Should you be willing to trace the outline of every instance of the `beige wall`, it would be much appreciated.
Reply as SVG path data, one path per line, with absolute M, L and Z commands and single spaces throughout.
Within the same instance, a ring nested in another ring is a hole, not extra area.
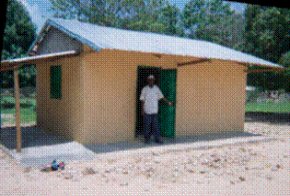
M 156 55 L 133 52 L 129 53 L 111 50 L 103 50 L 97 53 L 85 48 L 84 53 L 80 56 L 37 65 L 37 83 L 38 125 L 47 130 L 53 130 L 83 143 L 103 143 L 134 140 L 136 115 L 136 99 L 137 65 L 157 66 L 164 68 L 176 68 L 177 62 L 186 62 L 192 60 L 193 58 L 164 55 L 160 58 Z M 243 130 L 246 75 L 244 72 L 245 66 L 227 62 L 214 61 L 197 65 L 178 67 L 177 76 L 176 135 L 195 134 L 222 131 L 238 131 Z M 49 65 L 62 64 L 63 78 L 62 82 L 63 100 L 50 100 L 49 95 Z
M 241 65 L 234 65 L 229 62 L 214 61 L 210 63 L 205 63 L 198 65 L 190 66 L 186 66 L 178 69 L 177 80 L 177 97 L 176 120 L 176 135 L 183 135 L 200 134 L 209 132 L 230 131 L 243 131 L 244 124 L 246 76 L 245 67 Z
M 162 55 L 162 59 L 151 54 L 133 53 L 129 53 L 110 50 L 104 50 L 98 53 L 91 53 L 84 56 L 84 70 L 85 102 L 84 115 L 85 122 L 84 143 L 90 143 L 92 142 L 99 143 L 134 140 L 136 117 L 136 96 L 137 66 L 141 65 L 156 66 L 164 68 L 176 68 L 177 62 L 186 62 L 193 59 L 182 57 L 178 57 Z M 213 61 L 210 63 L 205 63 L 182 67 L 178 68 L 177 77 L 176 135 L 193 134 L 222 131 L 243 131 L 246 75 L 244 71 L 245 66 L 227 62 Z
M 83 91 L 82 76 L 81 72 L 82 70 L 81 61 L 81 57 L 68 57 L 58 60 L 41 63 L 36 65 L 37 75 L 37 82 L 36 80 L 37 88 L 37 125 L 41 128 L 48 131 L 56 132 L 69 138 L 81 141 L 82 140 L 83 124 Z M 50 98 L 50 80 L 49 75 L 51 65 L 62 65 L 62 98 L 59 100 Z
M 175 67 L 175 63 L 172 58 L 170 59 L 160 59 L 157 57 L 152 55 L 137 53 L 131 53 L 112 51 L 107 50 L 96 53 L 90 53 L 86 55 L 83 60 L 84 61 L 85 107 L 84 111 L 85 117 L 85 142 L 88 143 L 94 142 L 99 143 L 133 140 L 135 136 L 136 100 L 137 68 L 138 65 L 161 66 L 171 68 Z

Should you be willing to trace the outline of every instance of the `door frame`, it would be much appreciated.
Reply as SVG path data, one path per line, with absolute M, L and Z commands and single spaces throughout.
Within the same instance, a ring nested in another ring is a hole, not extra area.
M 141 102 L 140 104 L 139 98 L 141 91 L 144 86 L 139 88 L 139 81 L 141 80 L 139 76 L 140 76 L 139 74 L 142 69 L 145 70 L 156 70 L 154 71 L 158 72 L 158 76 L 157 76 L 153 73 L 157 79 L 157 84 L 159 87 L 159 81 L 161 69 L 161 67 L 146 65 L 139 65 L 138 67 L 137 65 L 137 69 L 136 86 L 136 99 L 135 110 L 136 108 L 135 115 L 135 137 L 137 137 L 141 135 L 143 135 L 142 122 L 142 120 L 140 108 Z M 145 78 L 144 76 L 143 78 Z M 140 121 L 141 119 L 141 123 Z
M 142 122 L 140 123 L 140 118 L 142 120 L 142 118 L 139 113 L 140 113 L 140 103 L 139 98 L 141 91 L 144 86 L 139 88 L 139 81 L 142 79 L 139 79 L 139 76 L 140 72 L 142 69 L 147 70 L 155 70 L 158 72 L 159 72 L 157 77 L 157 86 L 159 86 L 160 88 L 161 72 L 163 70 L 175 70 L 176 72 L 176 94 L 175 92 L 176 99 L 174 104 L 175 110 L 174 129 L 174 134 L 173 138 L 175 138 L 176 134 L 176 109 L 177 103 L 176 105 L 177 95 L 177 70 L 176 68 L 162 69 L 162 67 L 153 66 L 141 65 L 139 66 L 137 66 L 136 89 L 136 102 L 135 106 L 136 110 L 135 115 L 135 137 L 137 137 L 141 135 L 143 135 L 143 129 L 139 125 L 143 126 L 142 125 Z M 161 123 L 163 122 L 160 122 L 160 129 L 161 127 Z M 144 76 L 143 78 L 145 78 Z

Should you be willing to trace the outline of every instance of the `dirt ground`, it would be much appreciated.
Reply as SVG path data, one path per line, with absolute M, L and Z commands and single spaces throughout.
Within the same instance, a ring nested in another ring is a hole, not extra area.
M 162 154 L 154 152 L 153 148 L 150 154 L 130 154 L 118 157 L 114 156 L 101 156 L 91 161 L 69 163 L 63 171 L 51 172 L 43 172 L 38 169 L 26 168 L 21 167 L 12 159 L 0 149 L 0 195 L 236 195 L 259 195 L 263 196 L 268 195 L 290 195 L 290 164 L 289 153 L 290 145 L 289 140 L 290 126 L 286 123 L 282 124 L 261 122 L 246 122 L 245 127 L 246 131 L 266 135 L 274 139 L 270 141 L 254 143 L 241 144 L 201 150 L 165 151 Z

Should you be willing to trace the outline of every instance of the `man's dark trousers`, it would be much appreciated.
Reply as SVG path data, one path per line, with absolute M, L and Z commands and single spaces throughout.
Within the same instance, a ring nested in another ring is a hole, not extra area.
M 143 123 L 145 124 L 143 126 L 144 130 L 144 134 L 145 140 L 149 140 L 153 132 L 153 134 L 155 138 L 155 140 L 160 140 L 160 131 L 158 119 L 158 114 L 144 114 Z

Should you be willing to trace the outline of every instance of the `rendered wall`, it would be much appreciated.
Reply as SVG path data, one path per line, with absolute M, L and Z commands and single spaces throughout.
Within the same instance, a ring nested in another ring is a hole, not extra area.
M 37 125 L 39 128 L 59 134 L 75 140 L 82 141 L 83 123 L 83 97 L 82 74 L 81 57 L 79 56 L 77 57 L 69 57 L 54 61 L 44 62 L 36 65 L 37 75 L 36 83 L 37 89 Z M 50 80 L 49 75 L 51 65 L 61 65 L 62 69 L 62 98 L 59 100 L 50 98 Z
M 84 126 L 85 124 L 84 139 L 84 143 L 105 143 L 110 142 L 134 140 L 136 120 L 136 98 L 137 66 L 142 65 L 155 66 L 165 68 L 176 68 L 177 62 L 187 62 L 189 59 L 178 57 L 162 55 L 161 59 L 151 54 L 145 54 L 133 52 L 123 52 L 111 50 L 103 50 L 97 54 L 93 52 L 85 55 L 83 59 L 84 71 Z M 176 131 L 177 136 L 186 134 L 191 135 L 208 132 L 229 131 L 242 131 L 244 122 L 244 108 L 246 77 L 244 70 L 244 66 L 228 62 L 212 61 L 211 64 L 190 65 L 178 68 L 177 75 Z
M 140 65 L 154 66 L 172 68 L 176 67 L 173 58 L 160 59 L 152 54 L 148 54 L 121 52 L 110 50 L 104 50 L 98 53 L 90 53 L 84 56 L 84 83 L 85 89 L 84 93 L 85 97 L 84 117 L 85 121 L 85 143 L 103 143 L 121 141 L 127 141 L 134 140 L 135 136 L 136 116 L 136 96 L 137 74 L 137 66 Z
M 48 62 L 37 65 L 37 122 L 39 127 L 68 137 L 84 143 L 110 143 L 120 141 L 132 141 L 135 137 L 136 113 L 136 99 L 137 69 L 138 65 L 167 68 L 177 68 L 177 94 L 176 113 L 176 135 L 191 135 L 212 132 L 235 131 L 243 131 L 246 75 L 244 66 L 228 62 L 217 61 L 180 67 L 176 67 L 177 62 L 189 62 L 192 58 L 170 56 L 162 55 L 162 56 L 132 52 L 123 52 L 111 50 L 103 50 L 97 53 L 86 49 L 79 57 L 71 57 L 52 62 Z M 57 100 L 50 99 L 49 78 L 49 69 L 50 65 L 62 65 L 62 100 Z
M 209 63 L 198 64 L 193 66 L 186 66 L 178 69 L 177 82 L 177 100 L 178 100 L 176 112 L 176 131 L 177 135 L 186 135 L 199 134 L 211 132 L 236 131 L 243 131 L 244 126 L 246 75 L 244 66 L 228 62 L 214 61 L 209 64 Z

